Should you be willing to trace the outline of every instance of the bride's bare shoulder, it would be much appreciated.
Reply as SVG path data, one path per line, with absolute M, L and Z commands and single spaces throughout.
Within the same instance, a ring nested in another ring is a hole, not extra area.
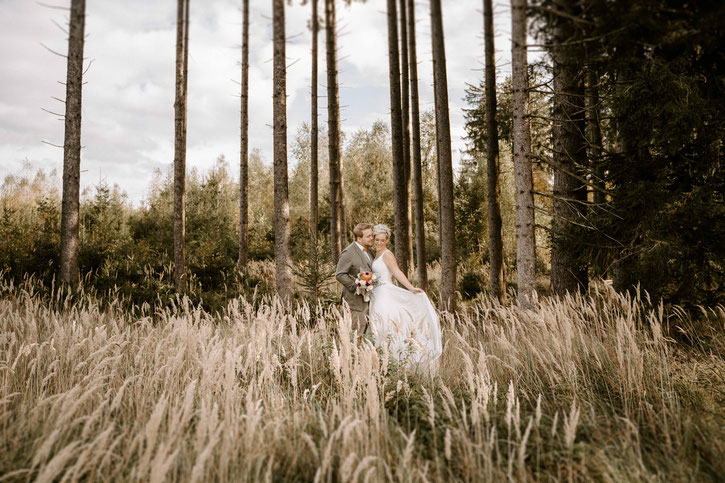
M 395 261 L 395 257 L 392 251 L 388 249 L 382 255 L 383 260 L 388 262 Z

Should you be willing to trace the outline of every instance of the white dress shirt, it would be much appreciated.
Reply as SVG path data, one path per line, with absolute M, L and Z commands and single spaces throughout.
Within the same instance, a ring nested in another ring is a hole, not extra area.
M 366 250 L 364 249 L 362 245 L 361 245 L 356 241 L 353 242 L 357 245 L 357 246 L 364 254 L 369 262 L 372 262 L 372 260 L 370 256 Z

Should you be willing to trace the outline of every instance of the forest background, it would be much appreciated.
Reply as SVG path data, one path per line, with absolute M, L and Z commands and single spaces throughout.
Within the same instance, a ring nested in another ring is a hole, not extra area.
M 590 9 L 598 29 L 608 30 L 606 42 L 596 42 L 593 65 L 602 74 L 596 85 L 602 93 L 597 115 L 601 118 L 602 144 L 589 165 L 577 167 L 590 180 L 594 171 L 608 174 L 606 204 L 592 202 L 597 192 L 590 189 L 588 214 L 559 238 L 579 255 L 593 278 L 615 279 L 619 288 L 640 286 L 656 298 L 689 306 L 723 301 L 723 165 L 723 112 L 721 32 L 705 1 L 701 9 L 672 12 L 654 2 L 639 7 L 646 15 L 628 11 Z M 147 198 L 138 207 L 128 201 L 122 187 L 101 182 L 84 190 L 81 204 L 80 268 L 88 287 L 119 292 L 135 303 L 152 303 L 174 292 L 168 272 L 171 263 L 173 172 L 156 170 Z M 235 269 L 238 242 L 239 190 L 229 161 L 220 156 L 210 171 L 192 170 L 188 176 L 188 264 L 193 281 L 191 293 L 215 306 L 245 287 L 271 294 L 274 288 L 257 277 L 246 278 Z M 0 190 L 0 264 L 6 275 L 16 279 L 32 274 L 50 285 L 57 270 L 60 246 L 60 180 L 57 171 L 36 170 L 29 161 L 20 173 L 6 176 Z M 455 180 L 456 247 L 461 295 L 466 299 L 486 292 L 488 254 L 485 152 L 486 144 L 483 81 L 467 88 L 465 119 L 467 138 Z M 389 125 L 381 119 L 368 128 L 344 134 L 343 173 L 349 235 L 351 224 L 363 220 L 394 225 L 391 139 Z M 544 161 L 552 149 L 551 116 L 553 110 L 550 62 L 546 59 L 532 65 L 531 111 L 534 166 L 537 209 L 537 268 L 539 292 L 547 293 L 550 264 L 553 176 L 552 166 Z M 506 77 L 497 86 L 505 276 L 510 288 L 515 288 L 515 205 L 513 188 L 511 80 Z M 273 257 L 273 166 L 257 149 L 249 157 L 249 255 L 255 261 Z M 309 261 L 309 247 L 305 247 L 309 210 L 310 152 L 308 123 L 297 127 L 290 149 L 290 208 L 292 252 L 297 263 Z M 435 130 L 434 113 L 426 110 L 420 118 L 427 262 L 434 263 L 439 259 Z M 320 132 L 318 177 L 322 188 L 328 184 L 326 130 Z M 323 236 L 329 229 L 329 193 L 321 189 L 318 230 Z M 546 18 L 534 16 L 533 32 L 546 46 Z M 643 48 L 620 55 L 635 35 Z M 635 145 L 628 154 L 621 151 L 621 140 L 629 137 Z M 627 28 L 613 27 L 620 13 L 627 16 Z M 625 70 L 629 78 L 626 84 L 619 79 Z
M 716 1 L 510 1 L 512 74 L 467 85 L 463 114 L 467 143 L 453 176 L 442 16 L 463 4 L 433 0 L 418 11 L 430 13 L 436 108 L 411 117 L 412 139 L 420 126 L 420 177 L 412 154 L 413 184 L 421 180 L 412 232 L 425 234 L 406 257 L 406 182 L 401 82 L 395 14 L 417 3 L 387 0 L 391 118 L 343 130 L 341 156 L 335 161 L 336 120 L 319 132 L 319 145 L 314 149 L 315 101 L 310 122 L 286 130 L 285 1 L 273 0 L 274 90 L 273 160 L 252 149 L 246 165 L 243 93 L 240 172 L 248 166 L 248 206 L 235 176 L 237 162 L 219 156 L 210 170 L 186 170 L 186 80 L 195 2 L 178 0 L 173 170 L 157 170 L 141 205 L 130 203 L 122 187 L 100 181 L 80 194 L 82 132 L 94 119 L 81 118 L 84 58 L 85 0 L 71 0 L 62 190 L 59 172 L 28 165 L 2 182 L 0 198 L 0 481 L 39 480 L 342 481 L 721 481 L 725 470 L 724 220 L 725 6 Z M 407 367 L 381 347 L 353 343 L 349 315 L 336 301 L 337 285 L 330 275 L 338 244 L 350 241 L 350 228 L 359 220 L 391 224 L 396 257 L 428 269 L 428 294 L 438 302 L 444 349 L 435 372 Z M 492 52 L 491 2 L 483 1 L 487 51 Z M 326 56 L 328 93 L 337 74 L 335 55 Z M 334 28 L 324 31 L 327 54 L 336 54 Z M 527 30 L 531 49 L 545 53 L 526 66 Z M 325 15 L 333 25 L 332 9 L 344 3 L 325 0 Z M 494 234 L 500 207 L 502 243 Z M 495 294 L 497 272 L 506 293 Z M 411 59 L 411 107 L 415 98 Z

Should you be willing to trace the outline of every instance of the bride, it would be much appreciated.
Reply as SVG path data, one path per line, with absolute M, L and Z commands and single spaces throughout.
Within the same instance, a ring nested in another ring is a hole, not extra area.
M 426 294 L 422 289 L 413 287 L 405 275 L 399 268 L 394 256 L 387 246 L 391 233 L 386 225 L 378 224 L 373 229 L 376 257 L 372 264 L 372 269 L 379 282 L 372 292 L 370 306 L 370 323 L 375 345 L 379 347 L 386 346 L 393 355 L 405 365 L 411 366 L 418 365 L 437 367 L 439 357 L 442 351 L 441 331 L 437 314 Z M 392 283 L 392 277 L 405 288 L 400 288 Z

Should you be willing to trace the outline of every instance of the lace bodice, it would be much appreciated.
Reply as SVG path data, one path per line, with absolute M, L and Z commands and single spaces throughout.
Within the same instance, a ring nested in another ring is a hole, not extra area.
M 376 275 L 379 281 L 379 284 L 385 284 L 392 283 L 392 274 L 383 260 L 382 257 L 385 252 L 383 252 L 373 261 L 372 266 L 373 273 Z

